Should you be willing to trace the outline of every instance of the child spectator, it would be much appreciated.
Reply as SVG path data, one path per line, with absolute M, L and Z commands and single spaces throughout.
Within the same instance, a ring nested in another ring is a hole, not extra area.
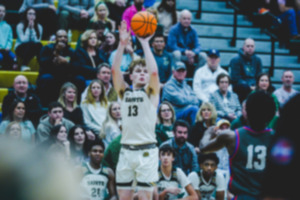
M 176 199 L 197 200 L 197 194 L 194 189 L 184 172 L 178 167 L 173 167 L 173 162 L 175 158 L 175 151 L 170 145 L 164 145 L 159 148 L 159 157 L 160 161 L 159 174 L 159 180 L 157 185 L 159 200 L 172 200 Z
M 215 153 L 212 153 L 208 154 L 200 154 L 198 159 L 200 167 L 201 168 L 199 172 L 192 172 L 188 177 L 196 191 L 200 200 L 208 200 L 212 199 L 215 194 L 215 199 L 218 200 L 225 200 L 224 195 L 226 188 L 225 180 L 222 174 L 217 171 L 216 171 L 219 160 L 216 154 Z

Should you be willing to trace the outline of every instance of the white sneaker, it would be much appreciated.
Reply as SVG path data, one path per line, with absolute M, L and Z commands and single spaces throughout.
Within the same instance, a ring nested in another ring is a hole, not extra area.
M 30 71 L 32 69 L 28 66 L 24 65 L 21 66 L 21 71 Z

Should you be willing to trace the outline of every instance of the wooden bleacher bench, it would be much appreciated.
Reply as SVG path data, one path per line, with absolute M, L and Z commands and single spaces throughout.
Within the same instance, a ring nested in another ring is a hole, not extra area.
M 38 76 L 38 72 L 30 72 L 12 71 L 0 71 L 0 88 L 9 88 L 13 86 L 14 78 L 18 75 L 22 75 L 26 76 L 29 82 L 34 85 L 36 84 L 36 81 Z

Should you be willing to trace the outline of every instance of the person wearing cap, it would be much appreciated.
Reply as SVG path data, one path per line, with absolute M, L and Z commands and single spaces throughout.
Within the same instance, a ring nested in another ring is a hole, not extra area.
M 230 78 L 228 74 L 220 73 L 217 78 L 216 83 L 218 85 L 218 89 L 210 95 L 209 101 L 214 105 L 217 111 L 218 117 L 227 119 L 231 122 L 242 114 L 241 104 L 240 103 L 237 95 L 233 92 L 228 90 L 228 89 L 230 85 Z
M 209 101 L 210 94 L 211 94 L 218 89 L 218 87 L 216 83 L 217 76 L 222 73 L 228 74 L 228 72 L 220 66 L 220 52 L 216 49 L 210 49 L 207 54 L 207 61 L 205 65 L 198 69 L 195 73 L 193 80 L 193 89 L 197 96 L 201 101 L 205 102 Z
M 180 61 L 176 61 L 173 66 L 173 74 L 171 78 L 167 81 L 163 88 L 162 97 L 161 101 L 167 101 L 171 103 L 175 110 L 176 114 L 176 119 L 183 119 L 189 122 L 190 125 L 194 124 L 196 115 L 197 112 L 201 103 L 192 89 L 187 83 L 185 79 L 187 73 L 186 69 L 186 65 Z
M 262 63 L 261 58 L 258 57 L 255 53 L 255 43 L 253 39 L 249 38 L 247 38 L 244 42 L 242 49 L 240 49 L 237 56 L 231 59 L 229 66 L 229 71 L 233 86 L 233 91 L 238 94 L 240 102 L 242 102 L 247 96 L 251 91 L 255 89 L 256 79 L 258 76 L 262 71 Z
M 185 9 L 180 12 L 179 18 L 179 22 L 171 27 L 168 38 L 167 44 L 168 50 L 172 52 L 174 61 L 182 61 L 190 65 L 195 65 L 196 68 L 203 66 L 205 63 L 206 53 L 201 51 L 200 44 L 198 40 L 198 35 L 195 29 L 191 25 L 192 13 L 188 10 Z M 194 72 L 194 68 L 192 71 Z

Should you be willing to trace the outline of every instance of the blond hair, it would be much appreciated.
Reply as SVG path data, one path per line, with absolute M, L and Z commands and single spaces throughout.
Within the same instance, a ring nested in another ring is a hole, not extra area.
M 88 87 L 88 90 L 87 95 L 84 101 L 82 102 L 85 103 L 96 105 L 96 100 L 93 95 L 91 90 L 92 86 L 94 83 L 98 83 L 100 85 L 101 89 L 101 93 L 99 97 L 100 104 L 105 107 L 107 107 L 108 103 L 107 96 L 106 98 L 105 90 L 103 82 L 97 79 L 93 79 L 95 80 L 92 80 Z
M 208 102 L 203 102 L 196 115 L 196 119 L 195 122 L 203 122 L 204 120 L 202 116 L 202 111 L 205 109 L 207 109 L 211 111 L 211 115 L 210 124 L 212 125 L 216 124 L 217 114 L 217 112 L 214 105 Z
M 66 108 L 66 104 L 65 93 L 67 90 L 67 89 L 71 88 L 75 90 L 75 101 L 73 103 L 72 107 L 74 108 L 78 106 L 77 101 L 78 90 L 76 86 L 72 83 L 71 82 L 67 82 L 63 84 L 60 90 L 60 94 L 58 100 L 59 104 L 60 102 L 64 108 Z

